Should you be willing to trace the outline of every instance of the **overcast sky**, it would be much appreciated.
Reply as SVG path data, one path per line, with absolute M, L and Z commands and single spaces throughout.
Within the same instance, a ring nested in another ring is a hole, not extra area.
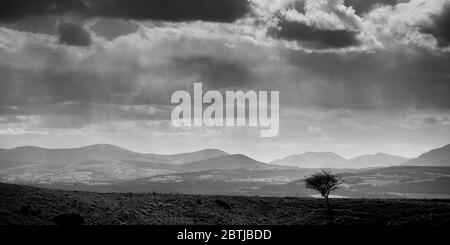
M 46 147 L 75 147 L 98 143 L 110 143 L 140 152 L 175 153 L 215 147 L 233 153 L 242 153 L 259 160 L 268 161 L 291 154 L 309 151 L 332 151 L 347 157 L 369 153 L 384 152 L 414 157 L 430 149 L 450 143 L 450 0 L 249 0 L 137 0 L 133 1 L 55 0 L 6 0 L 0 9 L 0 147 L 9 148 L 24 145 L 34 145 Z M 202 82 L 204 89 L 231 90 L 280 90 L 280 134 L 273 138 L 260 138 L 258 128 L 206 128 L 178 129 L 170 125 L 170 114 L 173 107 L 170 103 L 171 94 L 178 89 L 192 90 L 193 82 Z

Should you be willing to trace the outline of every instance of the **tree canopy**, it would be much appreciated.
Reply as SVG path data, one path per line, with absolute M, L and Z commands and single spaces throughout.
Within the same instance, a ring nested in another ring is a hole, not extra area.
M 340 185 L 342 184 L 340 176 L 334 174 L 327 170 L 322 170 L 321 172 L 317 173 L 314 174 L 306 178 L 305 179 L 305 183 L 307 188 L 313 189 L 318 191 L 322 197 L 328 198 L 329 194 L 339 188 Z

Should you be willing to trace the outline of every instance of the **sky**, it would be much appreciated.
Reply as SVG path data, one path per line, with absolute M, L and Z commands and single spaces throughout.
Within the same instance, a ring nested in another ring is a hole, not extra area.
M 137 152 L 176 153 L 215 147 L 231 153 L 241 153 L 262 161 L 270 161 L 287 155 L 313 151 L 331 151 L 346 157 L 383 152 L 413 157 L 431 149 L 450 143 L 450 0 L 143 0 L 128 1 L 114 0 L 34 0 L 6 0 L 0 9 L 0 149 L 28 145 L 52 148 L 78 147 L 98 143 L 114 144 Z M 259 128 L 243 127 L 214 127 L 174 128 L 169 119 L 175 105 L 170 103 L 172 93 L 177 90 L 191 90 L 195 82 L 202 82 L 204 90 L 275 90 L 280 92 L 280 131 L 275 138 L 259 138 Z

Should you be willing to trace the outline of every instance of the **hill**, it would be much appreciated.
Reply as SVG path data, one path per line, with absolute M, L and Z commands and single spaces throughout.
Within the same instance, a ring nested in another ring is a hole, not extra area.
M 383 167 L 403 164 L 411 159 L 399 156 L 383 153 L 370 154 L 358 156 L 350 159 L 346 159 L 336 153 L 330 152 L 307 152 L 302 154 L 290 155 L 284 158 L 273 161 L 270 163 L 277 165 L 295 166 L 301 168 L 334 168 L 332 169 L 346 168 L 359 169 L 364 168 Z
M 323 199 L 280 197 L 201 196 L 197 195 L 185 195 L 138 193 L 108 193 L 104 194 L 87 192 L 54 190 L 0 183 L 0 209 L 1 215 L 0 224 L 65 224 L 69 223 L 100 224 L 161 224 L 165 225 L 174 224 L 184 225 L 189 224 L 216 224 L 253 225 L 280 224 L 284 225 L 293 224 L 301 225 L 312 224 L 326 224 L 328 220 L 325 203 Z M 425 224 L 450 225 L 450 202 L 443 200 L 404 200 L 332 199 L 331 203 L 333 207 L 336 224 L 347 225 L 385 225 L 408 224 Z
M 44 183 L 53 183 L 58 182 L 100 184 L 170 173 L 183 169 L 182 165 L 191 162 L 202 161 L 211 158 L 228 155 L 228 153 L 219 150 L 209 149 L 188 153 L 169 155 L 164 155 L 149 153 L 147 154 L 135 152 L 112 145 L 104 144 L 98 144 L 77 148 L 55 149 L 49 149 L 31 146 L 18 147 L 13 149 L 0 149 L 0 179 L 13 182 Z
M 200 151 L 185 153 L 169 155 L 158 155 L 159 158 L 167 159 L 168 160 L 173 164 L 184 164 L 192 162 L 200 161 L 208 159 L 213 158 L 229 155 L 228 153 L 220 150 L 214 149 L 205 149 Z
M 156 163 L 175 164 L 174 165 L 203 160 L 210 158 L 227 155 L 229 154 L 219 150 L 211 149 L 207 149 L 199 151 L 179 154 L 167 155 L 148 153 L 147 154 L 134 152 L 117 146 L 106 144 L 97 144 L 88 146 L 77 148 L 50 149 L 31 146 L 26 146 L 9 149 L 1 149 L 0 154 L 0 168 L 31 164 L 51 164 L 59 167 L 78 162 L 91 161 L 143 161 Z
M 271 165 L 261 162 L 255 160 L 244 155 L 240 154 L 232 154 L 234 155 L 229 155 L 212 158 L 207 159 L 195 162 L 185 164 L 180 166 L 179 172 L 193 172 L 209 170 L 220 170 L 241 169 L 264 170 L 275 169 L 279 169 L 286 168 L 285 166 L 281 166 Z
M 303 154 L 291 155 L 284 158 L 273 161 L 269 164 L 281 165 L 292 166 L 303 168 L 341 168 L 341 165 L 347 160 L 342 157 L 334 153 L 330 152 L 307 152 Z
M 450 166 L 450 144 L 447 145 L 440 148 L 434 149 L 422 154 L 416 158 L 412 159 L 411 160 L 406 162 L 405 165 L 411 165 L 432 166 Z
M 381 153 L 363 155 L 347 160 L 346 163 L 347 167 L 352 168 L 358 168 L 377 167 L 390 166 L 403 164 L 410 159 L 400 156 L 383 153 L 379 152 Z

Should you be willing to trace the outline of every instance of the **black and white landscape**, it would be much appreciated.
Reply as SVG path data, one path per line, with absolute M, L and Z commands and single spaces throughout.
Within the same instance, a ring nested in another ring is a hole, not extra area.
M 312 152 L 287 157 L 269 164 L 257 161 L 245 156 L 212 149 L 174 155 L 142 154 L 111 145 L 102 144 L 70 149 L 48 149 L 31 146 L 0 150 L 0 190 L 1 224 L 202 224 L 266 225 L 270 224 L 315 225 L 327 224 L 329 220 L 323 200 L 315 198 L 320 196 L 304 186 L 303 177 L 320 170 L 316 168 L 304 168 L 300 166 L 323 166 L 325 161 L 334 172 L 342 176 L 343 186 L 332 195 L 335 224 L 372 225 L 450 224 L 450 164 L 450 145 L 424 153 L 412 159 L 380 153 L 373 155 L 365 155 L 351 159 L 345 159 L 336 154 Z M 298 166 L 287 166 L 280 163 L 289 164 L 293 158 Z
M 429 151 L 411 159 L 380 153 L 372 155 L 364 155 L 350 159 L 346 159 L 334 153 L 326 152 L 309 152 L 288 157 L 268 163 L 260 162 L 241 154 L 230 154 L 220 150 L 210 149 L 189 153 L 170 155 L 164 155 L 149 153 L 138 153 L 111 145 L 100 144 L 80 148 L 62 149 L 48 149 L 30 146 L 0 150 L 0 181 L 5 182 L 32 185 L 51 188 L 105 192 L 155 192 L 162 193 L 240 195 L 314 197 L 318 195 L 304 187 L 303 178 L 324 168 L 329 169 L 343 177 L 344 186 L 336 192 L 337 197 L 348 198 L 450 198 L 450 145 Z
M 325 169 L 342 177 L 342 186 L 330 195 L 336 206 L 336 224 L 450 224 L 450 0 L 87 0 L 5 0 L 0 6 L 0 224 L 55 224 L 61 214 L 75 213 L 73 219 L 91 224 L 325 224 L 327 217 L 319 193 L 305 187 L 304 178 Z M 245 125 L 207 124 L 202 113 L 217 102 L 201 96 L 213 90 L 219 98 L 233 91 L 253 92 L 260 97 L 265 91 L 279 95 L 279 103 L 267 104 L 271 115 L 277 119 L 274 134 L 262 138 L 261 110 L 255 125 L 251 125 L 251 109 L 262 108 L 260 103 L 223 101 L 213 115 L 223 122 L 243 108 Z M 178 105 L 172 97 L 176 91 L 186 92 L 194 101 L 187 103 L 194 125 L 177 125 L 171 118 Z M 221 117 L 219 111 L 237 107 L 235 111 Z M 196 85 L 202 87 L 202 94 L 194 96 Z M 373 220 L 367 219 L 369 212 L 374 215 Z

